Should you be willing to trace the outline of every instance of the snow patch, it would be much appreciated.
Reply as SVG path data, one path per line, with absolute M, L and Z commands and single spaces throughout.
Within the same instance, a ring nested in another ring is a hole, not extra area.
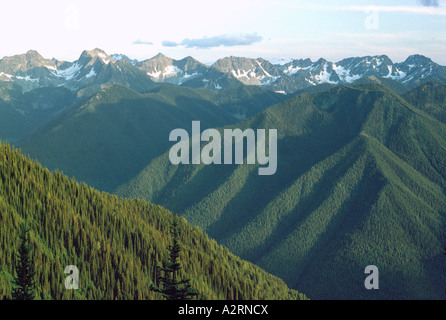
M 316 82 L 315 84 L 311 79 L 304 79 L 311 84 L 311 85 L 316 86 Z
M 147 72 L 147 76 L 148 75 L 151 77 L 155 78 L 159 78 L 161 74 L 161 71 L 157 71 L 159 72 L 152 72 L 154 73 Z
M 14 76 L 9 74 L 3 73 L 5 72 L 0 72 L 0 77 L 6 77 L 8 80 L 5 81 L 11 81 L 11 78 L 15 77 Z
M 263 67 L 259 61 L 255 60 L 258 65 L 267 77 L 272 77 Z
M 395 71 L 396 75 L 393 75 L 393 66 L 388 66 L 389 73 L 388 75 L 383 77 L 384 78 L 389 78 L 393 80 L 401 80 L 406 77 L 407 74 L 405 72 L 401 71 L 397 68 L 394 69 L 396 69 Z
M 352 83 L 362 78 L 362 76 L 360 75 L 350 75 L 346 76 L 344 80 L 348 83 Z
M 314 80 L 320 84 L 322 83 L 337 84 L 337 82 L 335 81 L 331 81 L 330 79 L 332 75 L 332 73 L 328 72 L 327 69 L 327 63 L 326 65 L 325 63 L 324 68 L 320 73 L 319 75 L 315 75 L 314 78 Z
M 119 55 L 112 55 L 112 59 L 113 58 L 117 61 L 119 61 L 123 59 L 124 57 L 122 55 L 118 54 Z
M 383 60 L 382 59 L 374 58 L 374 59 L 376 62 L 376 66 L 379 67 L 383 62 Z
M 176 76 L 177 74 L 181 72 L 181 70 L 177 67 L 172 65 L 167 67 L 166 67 L 163 73 L 163 76 L 166 77 Z
M 43 66 L 49 70 L 56 71 L 57 71 L 57 68 L 53 66 L 44 65 L 46 66 Z
M 176 76 L 182 72 L 178 67 L 171 65 L 166 67 L 163 71 L 159 71 L 155 68 L 156 69 L 152 72 L 147 72 L 147 73 L 150 77 L 158 79 L 162 77 L 163 78 L 173 77 Z M 190 75 L 186 73 L 183 77 L 188 78 L 196 75 L 196 73 Z
M 302 70 L 307 71 L 308 71 L 312 72 L 316 70 L 318 66 L 313 64 L 312 65 L 302 68 Z
M 415 78 L 414 77 L 413 75 L 408 78 L 402 81 L 402 83 L 407 83 Z
M 274 77 L 263 79 L 266 77 L 258 77 L 262 79 L 258 79 L 260 80 L 260 84 L 263 86 L 265 86 L 269 85 L 277 80 L 280 77 Z
M 57 70 L 51 73 L 54 75 L 61 78 L 65 78 L 65 80 L 70 80 L 82 69 L 82 65 L 75 63 L 68 68 L 63 70 Z
M 107 56 L 104 54 L 100 52 L 99 51 L 98 55 L 102 60 L 105 64 L 109 64 L 111 60 L 109 60 Z
M 38 82 L 39 80 L 39 78 L 35 79 L 30 78 L 30 76 L 23 77 L 19 76 L 16 76 L 17 79 L 27 81 L 34 82 Z
M 93 77 L 97 75 L 97 74 L 94 69 L 93 67 L 88 74 L 86 76 L 87 79 Z
M 295 74 L 302 69 L 301 67 L 297 66 L 294 67 L 291 65 L 287 67 L 284 71 L 284 73 L 290 76 L 294 75 Z
M 195 72 L 191 74 L 189 74 L 186 72 L 180 80 L 179 83 L 179 85 L 181 85 L 190 78 L 193 77 L 195 77 L 200 75 L 202 74 L 200 74 L 196 72 Z
M 356 74 L 357 75 L 352 75 L 351 73 L 351 69 L 345 69 L 344 67 L 334 64 L 333 65 L 333 69 L 339 77 L 343 82 L 351 83 L 355 81 L 360 79 L 363 76 Z
M 230 72 L 234 75 L 233 76 L 237 78 L 237 79 L 244 78 L 250 79 L 250 74 L 251 76 L 254 75 L 255 77 L 255 74 L 253 70 L 244 71 L 246 70 L 244 70 L 242 71 L 238 69 L 237 71 L 233 70 Z
M 183 77 L 183 79 L 187 79 L 191 77 L 194 77 L 200 75 L 196 72 L 192 73 L 194 74 L 189 74 L 186 72 Z

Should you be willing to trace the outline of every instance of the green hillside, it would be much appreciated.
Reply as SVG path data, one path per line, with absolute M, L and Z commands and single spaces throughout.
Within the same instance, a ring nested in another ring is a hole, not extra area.
M 79 103 L 65 110 L 35 132 L 18 143 L 24 152 L 37 159 L 48 168 L 61 170 L 65 173 L 100 189 L 107 191 L 127 181 L 136 174 L 155 157 L 164 152 L 169 144 L 169 133 L 174 129 L 191 125 L 192 120 L 200 120 L 203 128 L 219 126 L 237 122 L 235 118 L 227 111 L 211 102 L 204 96 L 191 89 L 166 85 L 143 95 L 123 86 L 113 86 L 96 94 L 85 102 Z
M 430 82 L 414 89 L 407 93 L 403 96 L 407 101 L 416 107 L 424 111 L 434 117 L 441 122 L 446 123 L 446 85 L 438 82 Z
M 255 86 L 245 86 L 245 85 L 234 89 L 219 91 L 217 92 L 204 89 L 205 90 L 200 90 L 201 93 L 207 95 L 209 100 L 228 111 L 238 119 L 243 120 L 252 116 L 275 104 L 281 103 L 288 99 L 288 96 L 276 93 L 270 90 Z
M 167 153 L 156 158 L 133 180 L 117 189 L 118 195 L 150 200 L 182 214 L 191 224 L 197 225 L 236 254 L 253 262 L 285 280 L 288 285 L 301 290 L 314 299 L 438 299 L 445 298 L 446 277 L 442 252 L 445 243 L 446 167 L 446 126 L 413 106 L 379 83 L 355 86 L 342 86 L 320 93 L 299 95 L 279 105 L 274 106 L 236 126 L 240 128 L 277 128 L 279 133 L 278 150 L 278 170 L 274 176 L 258 176 L 256 166 L 216 165 L 212 166 L 170 165 Z M 380 269 L 380 290 L 367 291 L 364 287 L 364 268 L 372 263 Z
M 76 103 L 57 115 L 30 135 L 17 143 L 24 152 L 37 159 L 45 166 L 51 169 L 57 168 L 65 173 L 102 190 L 110 191 L 133 178 L 152 160 L 163 153 L 170 146 L 169 135 L 173 129 L 190 127 L 193 120 L 200 120 L 202 129 L 225 126 L 237 122 L 239 117 L 250 116 L 272 105 L 283 101 L 285 97 L 265 89 L 245 86 L 239 89 L 222 91 L 217 93 L 207 90 L 198 90 L 170 85 L 163 85 L 142 94 L 123 86 L 113 86 L 101 91 L 90 98 Z
M 401 95 L 409 91 L 409 87 L 403 83 L 397 81 L 389 78 L 382 78 L 374 76 L 368 76 L 370 77 L 362 78 L 354 82 L 355 85 L 361 85 L 377 83 L 385 86 L 394 92 L 400 95 Z
M 47 121 L 64 108 L 69 105 L 74 101 L 75 95 L 69 90 L 65 88 L 38 88 L 23 94 L 21 88 L 17 85 L 0 81 L 0 137 L 11 142 L 15 142 L 22 138 L 27 134 Z
M 36 299 L 161 299 L 160 295 L 150 291 L 149 287 L 154 276 L 154 266 L 166 261 L 169 253 L 167 248 L 171 243 L 169 230 L 173 217 L 172 213 L 161 207 L 143 201 L 118 199 L 115 195 L 100 192 L 65 176 L 58 172 L 52 173 L 37 163 L 23 157 L 21 153 L 7 144 L 0 144 L 0 300 L 11 297 L 11 288 L 15 259 L 19 244 L 19 236 L 22 220 L 27 217 L 31 232 L 32 255 L 37 275 Z M 183 248 L 180 257 L 183 268 L 180 276 L 190 278 L 192 286 L 198 290 L 201 299 L 305 299 L 304 295 L 288 288 L 282 280 L 268 274 L 256 266 L 240 259 L 218 244 L 197 228 L 191 226 L 181 219 L 180 224 L 181 229 L 180 242 Z M 66 275 L 64 271 L 67 265 L 76 265 L 80 271 L 79 290 L 66 290 L 64 286 Z

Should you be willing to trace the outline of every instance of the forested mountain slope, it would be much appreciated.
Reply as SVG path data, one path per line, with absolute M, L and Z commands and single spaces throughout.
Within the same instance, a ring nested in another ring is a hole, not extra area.
M 223 125 L 237 121 L 229 112 L 213 104 L 205 97 L 191 89 L 172 86 L 164 86 L 144 95 L 123 86 L 114 86 L 98 93 L 86 101 L 72 106 L 18 143 L 24 152 L 37 159 L 51 169 L 58 169 L 69 175 L 103 190 L 111 190 L 116 186 L 126 181 L 137 173 L 154 157 L 164 152 L 169 144 L 169 134 L 171 130 L 190 124 L 192 120 L 201 119 L 203 128 Z
M 340 86 L 325 92 L 299 95 L 283 103 L 270 108 L 235 126 L 243 129 L 252 128 L 278 129 L 278 169 L 274 176 L 258 176 L 257 165 L 171 165 L 167 153 L 155 159 L 134 179 L 116 190 L 117 194 L 150 200 L 182 214 L 191 223 L 199 226 L 236 254 L 253 262 L 285 280 L 290 286 L 299 288 L 314 298 L 343 299 L 408 299 L 419 298 L 436 299 L 445 297 L 446 277 L 444 273 L 442 247 L 445 243 L 446 167 L 446 126 L 409 103 L 385 87 L 377 84 L 356 86 Z M 371 264 L 379 266 L 381 281 L 380 290 L 367 291 L 364 287 L 364 268 Z
M 6 144 L 0 144 L 0 299 L 11 298 L 11 284 L 22 221 L 26 216 L 31 230 L 32 255 L 36 271 L 36 298 L 43 299 L 162 299 L 160 295 L 150 291 L 149 287 L 154 276 L 154 266 L 167 261 L 171 241 L 169 231 L 173 217 L 172 213 L 162 207 L 142 201 L 120 199 L 116 196 L 100 192 L 65 176 L 58 172 L 52 173 L 35 162 L 25 158 L 20 152 Z M 201 299 L 304 299 L 304 295 L 290 289 L 279 279 L 266 273 L 258 267 L 235 256 L 211 239 L 199 229 L 188 224 L 182 218 L 180 240 L 183 250 L 180 254 L 180 260 L 183 266 L 180 277 L 191 279 L 191 284 L 199 291 Z M 66 275 L 64 271 L 67 265 L 76 265 L 79 270 L 79 290 L 66 290 L 64 286 Z
M 261 88 L 249 87 L 216 93 L 206 90 L 198 90 L 170 85 L 162 85 L 143 95 L 124 86 L 113 86 L 103 90 L 86 100 L 81 100 L 66 109 L 23 139 L 17 142 L 24 152 L 37 159 L 45 166 L 51 169 L 58 169 L 101 190 L 110 191 L 134 177 L 155 157 L 163 153 L 170 146 L 169 135 L 172 130 L 191 126 L 191 121 L 200 120 L 202 129 L 218 127 L 238 122 L 240 118 L 246 118 L 276 103 L 284 101 L 284 96 Z
M 404 99 L 413 105 L 436 118 L 438 120 L 446 124 L 446 85 L 438 82 L 429 82 L 412 90 L 403 95 Z

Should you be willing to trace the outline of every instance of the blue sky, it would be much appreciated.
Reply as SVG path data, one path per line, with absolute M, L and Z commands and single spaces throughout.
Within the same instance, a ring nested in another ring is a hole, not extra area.
M 132 58 L 147 59 L 160 52 L 177 59 L 190 55 L 207 64 L 227 55 L 272 58 L 309 58 L 315 60 L 321 57 L 334 61 L 353 56 L 386 54 L 395 62 L 403 61 L 409 55 L 418 53 L 428 56 L 442 65 L 446 65 L 446 0 L 397 0 L 393 1 L 331 0 L 274 0 L 227 0 L 223 1 L 201 0 L 169 0 L 157 1 L 129 0 L 123 1 L 49 0 L 33 1 L 15 0 L 2 4 L 2 17 L 0 21 L 0 57 L 25 52 L 30 49 L 38 50 L 45 57 L 71 61 L 77 59 L 84 49 L 102 48 L 108 53 L 124 53 Z

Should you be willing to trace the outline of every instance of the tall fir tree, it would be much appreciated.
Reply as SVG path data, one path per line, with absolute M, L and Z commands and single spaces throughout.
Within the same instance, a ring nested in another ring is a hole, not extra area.
M 198 296 L 197 290 L 191 286 L 190 279 L 178 279 L 178 275 L 179 271 L 182 267 L 179 261 L 179 255 L 182 250 L 179 243 L 179 235 L 180 231 L 179 226 L 179 220 L 178 216 L 175 216 L 172 223 L 170 230 L 173 240 L 173 245 L 169 247 L 170 255 L 166 267 L 156 266 L 155 284 L 151 284 L 151 290 L 162 294 L 166 300 L 189 300 L 194 296 Z M 159 276 L 160 272 L 164 272 L 164 276 Z M 161 288 L 156 284 L 161 283 Z
M 30 252 L 31 252 L 32 246 L 30 243 L 29 233 L 30 229 L 27 224 L 27 219 L 25 219 L 22 226 L 22 230 L 19 236 L 21 242 L 17 256 L 16 271 L 16 276 L 14 279 L 14 286 L 12 294 L 14 300 L 34 300 L 34 291 L 35 287 L 34 274 L 35 276 L 34 266 Z

